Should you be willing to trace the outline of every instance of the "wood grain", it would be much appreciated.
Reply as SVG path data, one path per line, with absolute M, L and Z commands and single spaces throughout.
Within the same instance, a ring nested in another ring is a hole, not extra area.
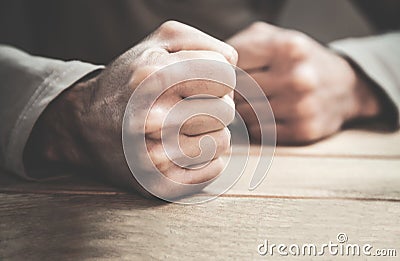
M 272 165 L 265 179 L 257 189 L 252 191 L 248 189 L 254 166 L 258 159 L 254 156 L 250 156 L 248 164 L 241 179 L 225 194 L 237 196 L 259 196 L 305 198 L 341 198 L 360 199 L 364 198 L 371 199 L 400 200 L 400 160 L 370 159 L 301 157 L 297 156 L 278 156 L 274 158 Z M 11 193 L 73 194 L 90 195 L 103 194 L 108 195 L 125 194 L 129 192 L 93 180 L 74 177 L 44 182 L 25 182 L 3 174 L 0 180 L 0 192 Z M 235 157 L 243 157 L 237 154 L 231 159 L 235 163 Z
M 374 159 L 379 158 L 387 158 L 400 159 L 400 132 L 387 133 L 381 132 L 374 132 L 358 130 L 347 130 L 329 138 L 321 141 L 310 146 L 296 147 L 279 147 L 277 150 L 277 155 L 291 155 L 314 156 L 344 157 L 349 158 L 357 158 L 357 157 Z
M 248 188 L 253 170 L 256 161 L 256 157 L 250 157 L 248 165 L 243 176 L 238 182 L 227 194 L 258 195 L 264 195 L 288 197 L 315 197 L 348 198 L 391 199 L 400 200 L 400 160 L 372 159 L 337 158 L 301 157 L 278 156 L 274 158 L 271 168 L 262 184 L 255 191 L 249 191 Z
M 386 159 L 400 159 L 400 131 L 394 132 L 374 132 L 363 130 L 347 130 L 328 138 L 307 146 L 280 146 L 276 148 L 275 155 L 280 156 L 292 156 L 315 157 L 326 157 L 349 158 Z M 243 154 L 247 153 L 247 147 L 243 146 L 241 149 L 241 153 Z M 254 147 L 251 151 L 252 154 L 257 153 L 257 147 Z
M 400 256 L 400 155 L 399 132 L 386 135 L 359 131 L 349 131 L 310 146 L 278 148 L 270 170 L 264 182 L 255 191 L 249 191 L 248 186 L 257 158 L 257 147 L 252 147 L 248 164 L 242 178 L 226 194 L 208 203 L 185 206 L 147 199 L 89 178 L 75 176 L 41 182 L 28 182 L 0 172 L 0 260 L 219 260 L 242 260 L 267 259 L 271 256 L 261 258 L 257 252 L 257 246 L 266 238 L 272 243 L 298 244 L 313 243 L 317 245 L 336 241 L 337 234 L 343 232 L 349 236 L 349 243 L 370 244 L 377 248 L 395 248 Z M 244 150 L 232 156 L 233 163 L 245 154 Z M 331 256 L 313 257 L 319 260 L 332 260 Z M 314 259 L 309 257 L 299 257 L 304 260 Z
M 172 204 L 162 204 L 156 201 L 144 200 L 132 195 L 99 195 L 95 196 L 59 195 L 12 195 L 2 194 L 0 204 L 0 256 L 4 260 L 148 260 L 247 260 L 258 259 L 257 246 L 267 238 L 271 243 L 300 244 L 310 243 L 321 244 L 336 241 L 336 235 L 342 232 L 347 233 L 350 243 L 371 244 L 376 248 L 398 248 L 400 240 L 400 210 L 398 203 L 369 201 L 265 198 L 220 198 L 205 204 L 187 206 Z M 329 260 L 333 258 L 328 255 L 317 260 Z M 305 261 L 311 257 L 304 257 Z

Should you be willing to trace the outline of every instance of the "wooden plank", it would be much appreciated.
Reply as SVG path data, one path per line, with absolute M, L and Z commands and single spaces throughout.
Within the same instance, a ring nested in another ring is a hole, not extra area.
M 141 199 L 133 195 L 68 195 L 0 194 L 0 260 L 141 260 L 146 259 L 165 260 L 245 260 L 258 259 L 257 246 L 266 238 L 272 243 L 299 244 L 312 243 L 321 245 L 330 241 L 336 243 L 337 234 L 343 232 L 347 234 L 350 243 L 370 244 L 377 248 L 397 248 L 397 256 L 400 252 L 400 209 L 397 202 L 374 201 L 298 199 L 258 198 L 222 198 L 203 204 L 186 206 L 174 204 L 163 204 L 159 201 Z M 323 257 L 316 257 L 317 260 L 329 260 L 334 257 L 327 255 Z M 301 260 L 311 260 L 307 256 Z
M 400 242 L 400 210 L 398 206 L 400 199 L 400 162 L 397 158 L 395 147 L 387 145 L 396 144 L 397 138 L 388 143 L 384 137 L 380 143 L 378 138 L 367 146 L 361 140 L 354 143 L 363 146 L 361 151 L 358 146 L 348 154 L 339 153 L 339 149 L 348 146 L 350 141 L 344 142 L 347 146 L 331 145 L 341 142 L 328 140 L 324 146 L 316 144 L 306 148 L 286 148 L 286 152 L 278 152 L 266 180 L 254 191 L 247 190 L 256 159 L 255 154 L 251 156 L 243 177 L 227 194 L 213 201 L 198 205 L 184 206 L 164 203 L 156 200 L 148 200 L 89 179 L 69 178 L 38 183 L 23 181 L 0 173 L 0 211 L 0 260 L 15 259 L 19 260 L 90 259 L 204 259 L 258 259 L 257 247 L 265 238 L 276 244 L 311 243 L 321 244 L 336 240 L 336 235 L 341 232 L 347 233 L 351 243 L 371 243 L 376 248 L 397 248 Z M 236 158 L 244 155 L 234 155 L 232 161 Z
M 396 160 L 344 158 L 292 157 L 283 157 L 279 156 L 275 157 L 265 180 L 255 191 L 249 191 L 248 188 L 257 159 L 253 156 L 249 158 L 248 165 L 242 177 L 238 182 L 227 194 L 238 195 L 262 195 L 288 197 L 320 197 L 343 198 L 366 198 L 383 199 L 400 200 L 400 160 Z
M 254 191 L 247 190 L 252 176 L 252 169 L 255 165 L 256 157 L 251 156 L 246 169 L 242 177 L 231 190 L 225 194 L 235 196 L 258 196 L 302 198 L 306 197 L 317 198 L 343 198 L 400 200 L 400 160 L 372 159 L 319 158 L 278 156 L 274 159 L 270 170 L 264 182 Z M 126 192 L 105 184 L 88 179 L 68 178 L 38 183 L 34 182 L 26 182 L 4 175 L 0 175 L 0 192 L 15 193 L 27 192 L 32 193 L 83 194 L 122 194 Z M 232 157 L 232 162 L 236 162 L 235 157 L 244 157 L 240 155 Z
M 335 135 L 310 145 L 304 146 L 277 146 L 275 153 L 276 156 L 293 156 L 316 157 L 328 157 L 351 158 L 369 158 L 374 159 L 379 158 L 396 159 L 400 159 L 400 131 L 394 132 L 375 132 L 363 130 L 346 130 Z M 239 147 L 236 151 L 241 154 L 248 154 L 248 146 L 237 146 Z M 249 153 L 254 154 L 258 153 L 258 146 L 252 146 Z
M 58 178 L 41 181 L 27 181 L 19 178 L 9 173 L 1 172 L 0 170 L 0 192 L 9 193 L 26 193 L 49 194 L 69 194 L 92 195 L 100 194 L 105 195 L 126 194 L 127 192 L 115 187 L 100 180 L 96 180 L 91 176 L 78 175 L 74 173 L 65 173 L 65 176 Z
M 288 147 L 278 147 L 276 151 L 276 155 L 290 155 L 313 156 L 345 157 L 383 158 L 391 158 L 400 159 L 400 131 L 389 133 L 391 132 L 374 132 L 362 130 L 347 130 L 329 138 L 308 146 Z

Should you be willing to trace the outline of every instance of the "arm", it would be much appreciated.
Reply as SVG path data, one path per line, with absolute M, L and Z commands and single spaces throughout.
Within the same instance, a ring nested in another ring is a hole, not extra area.
M 381 119 L 398 128 L 400 122 L 399 118 L 400 100 L 400 32 L 395 32 L 382 35 L 356 39 L 348 39 L 336 41 L 330 44 L 330 48 L 345 57 L 357 66 L 361 71 L 365 75 L 374 83 L 379 95 L 381 96 L 381 100 L 383 112 L 381 115 Z
M 207 106 L 216 111 L 222 111 L 215 104 L 214 99 L 184 99 L 191 96 L 205 94 L 229 100 L 230 108 L 223 112 L 231 122 L 234 116 L 232 87 L 227 88 L 227 84 L 210 82 L 186 81 L 168 86 L 171 73 L 165 72 L 158 75 L 150 87 L 139 88 L 142 81 L 165 66 L 196 59 L 207 59 L 225 64 L 229 69 L 217 74 L 226 78 L 231 87 L 236 79 L 231 64 L 235 65 L 237 61 L 237 53 L 232 47 L 196 29 L 178 22 L 170 21 L 160 26 L 153 34 L 117 58 L 97 74 L 91 74 L 79 80 L 70 80 L 65 86 L 73 85 L 61 94 L 43 111 L 44 106 L 40 107 L 43 112 L 34 127 L 25 150 L 25 166 L 30 174 L 31 170 L 56 166 L 58 171 L 60 165 L 75 169 L 87 169 L 98 178 L 103 178 L 118 185 L 144 192 L 130 170 L 126 160 L 122 139 L 123 125 L 130 140 L 138 143 L 129 145 L 129 162 L 148 178 L 145 183 L 152 188 L 150 192 L 165 199 L 181 196 L 201 189 L 212 181 L 224 168 L 224 160 L 220 157 L 229 147 L 230 134 L 225 125 L 206 115 L 197 115 L 183 122 L 164 121 L 176 103 L 183 102 L 192 109 L 201 102 L 202 106 Z M 61 90 L 57 87 L 68 73 L 69 68 L 60 68 L 61 74 L 44 81 L 46 88 Z M 161 133 L 164 128 L 169 130 L 182 127 L 177 134 L 167 138 L 169 142 L 176 142 L 181 146 L 170 146 L 170 150 L 165 151 Z M 17 94 L 14 100 L 21 102 L 23 109 L 18 115 L 31 111 L 31 99 L 36 102 L 38 93 L 32 92 L 25 101 Z M 198 157 L 199 153 L 198 143 L 206 136 L 212 137 L 216 145 L 205 148 L 201 153 L 209 153 L 210 158 Z M 17 144 L 22 138 L 25 143 L 33 124 L 27 126 L 21 124 L 19 133 L 11 134 Z M 20 145 L 18 153 L 7 155 L 9 160 L 15 160 L 23 170 L 22 159 L 23 145 Z M 130 97 L 139 87 L 133 102 L 135 109 L 124 114 Z M 182 153 L 195 160 L 181 164 L 175 164 L 176 160 L 181 160 Z M 36 63 L 26 65 L 28 71 L 39 67 Z M 21 169 L 15 169 L 12 164 L 8 169 L 15 172 L 24 173 Z M 215 73 L 217 67 L 207 68 L 207 74 Z M 15 75 L 26 75 L 16 71 L 10 81 L 17 81 Z M 186 70 L 196 73 L 198 69 L 191 67 Z M 58 71 L 56 62 L 50 72 Z M 201 164 L 208 163 L 200 168 L 190 167 Z M 48 104 L 52 98 L 43 98 Z M 28 79 L 25 84 L 30 84 L 34 80 Z M 20 60 L 30 57 L 24 54 Z M 153 102 L 153 94 L 159 95 Z M 190 185 L 195 184 L 199 186 L 182 186 L 182 184 Z M 5 88 L 11 95 L 13 90 Z M 184 116 L 186 109 L 180 109 Z M 4 61 L 5 66 L 11 62 Z M 89 70 L 80 75 L 86 75 Z M 31 164 L 36 164 L 34 169 Z M 200 72 L 204 71 L 202 66 Z
M 7 46 L 0 45 L 0 77 L 1 81 L 0 92 L 0 118 L 1 122 L 0 135 L 0 166 L 23 177 L 28 178 L 23 163 L 23 152 L 29 136 L 33 127 L 41 114 L 52 100 L 54 100 L 59 94 L 85 75 L 102 67 L 76 61 L 67 62 L 32 56 L 14 48 Z

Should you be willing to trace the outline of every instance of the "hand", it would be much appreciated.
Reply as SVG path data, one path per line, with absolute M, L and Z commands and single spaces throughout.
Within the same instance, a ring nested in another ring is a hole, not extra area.
M 272 108 L 276 119 L 278 142 L 282 144 L 301 144 L 313 142 L 337 132 L 343 124 L 354 119 L 374 117 L 380 113 L 380 106 L 377 98 L 368 82 L 362 78 L 346 60 L 321 45 L 301 32 L 282 29 L 262 22 L 257 22 L 232 37 L 227 42 L 237 50 L 239 54 L 238 66 L 249 72 L 261 87 L 269 99 Z M 253 139 L 259 139 L 260 127 L 249 106 L 244 100 L 239 97 L 235 96 L 237 109 L 245 119 Z M 267 130 L 273 126 L 261 126 L 262 128 Z M 266 106 L 261 103 L 255 106 Z
M 124 157 L 121 138 L 123 114 L 129 98 L 142 80 L 162 67 L 176 62 L 199 58 L 213 60 L 233 64 L 237 63 L 237 53 L 232 47 L 193 28 L 177 22 L 170 21 L 163 24 L 151 35 L 139 44 L 120 56 L 97 75 L 88 80 L 84 79 L 70 88 L 48 106 L 36 125 L 27 148 L 28 162 L 35 162 L 32 155 L 41 155 L 42 163 L 61 163 L 71 166 L 94 169 L 116 183 L 140 189 L 129 170 Z M 232 89 L 220 84 L 191 82 L 179 84 L 162 95 L 150 110 L 145 126 L 147 148 L 154 165 L 166 176 L 175 181 L 186 184 L 199 183 L 209 180 L 218 175 L 224 166 L 219 156 L 230 146 L 230 134 L 226 127 L 214 118 L 205 116 L 197 116 L 187 121 L 182 127 L 179 139 L 182 150 L 187 156 L 195 156 L 199 153 L 198 142 L 206 134 L 212 136 L 218 145 L 214 159 L 206 167 L 196 170 L 187 169 L 173 164 L 165 154 L 161 145 L 161 124 L 170 108 L 185 97 L 197 94 L 209 94 L 231 100 L 232 110 L 225 111 L 232 121 L 234 116 L 233 96 Z M 235 77 L 233 67 L 230 75 L 228 71 L 226 78 L 234 88 Z M 184 191 L 170 191 L 179 197 Z M 138 158 L 147 152 L 137 150 Z M 200 101 L 195 99 L 187 101 L 194 104 Z M 212 102 L 205 99 L 199 102 Z M 150 108 L 143 108 L 144 113 Z M 137 165 L 144 164 L 138 160 Z

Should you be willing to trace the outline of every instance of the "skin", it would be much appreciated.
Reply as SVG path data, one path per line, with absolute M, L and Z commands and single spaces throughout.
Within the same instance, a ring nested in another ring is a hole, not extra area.
M 276 27 L 263 22 L 257 22 L 230 38 L 227 42 L 235 48 L 239 54 L 238 66 L 249 72 L 261 87 L 269 100 L 276 119 L 278 144 L 304 144 L 311 143 L 333 134 L 341 129 L 344 124 L 359 119 L 365 119 L 377 117 L 381 113 L 380 103 L 371 85 L 347 60 L 321 45 L 303 33 Z M 258 140 L 260 136 L 260 127 L 248 103 L 236 94 L 235 101 L 237 110 L 244 118 L 253 139 Z M 272 125 L 260 126 L 265 131 L 271 130 Z M 257 97 L 252 97 L 256 107 L 265 105 L 257 103 Z
M 25 155 L 25 161 L 28 169 L 34 169 L 40 166 L 58 165 L 71 166 L 77 169 L 90 169 L 117 184 L 143 192 L 130 173 L 124 157 L 121 138 L 123 115 L 129 98 L 142 80 L 162 67 L 176 62 L 199 58 L 215 60 L 234 65 L 237 61 L 237 53 L 231 46 L 189 26 L 173 21 L 169 21 L 160 26 L 155 32 L 140 43 L 120 56 L 103 70 L 89 76 L 74 85 L 63 93 L 49 105 L 36 124 L 28 143 Z M 161 124 L 168 111 L 174 104 L 191 95 L 206 94 L 231 100 L 232 110 L 226 110 L 227 117 L 232 120 L 234 116 L 233 94 L 232 89 L 220 84 L 193 81 L 175 86 L 164 93 L 150 110 L 145 126 L 147 150 L 153 163 L 166 177 L 183 184 L 189 184 L 205 182 L 217 176 L 225 165 L 219 156 L 230 147 L 230 134 L 225 126 L 213 118 L 204 115 L 192 118 L 184 124 L 179 135 L 179 141 L 183 152 L 189 156 L 197 156 L 200 152 L 198 146 L 199 140 L 206 135 L 213 137 L 217 147 L 213 160 L 203 168 L 194 170 L 173 164 L 162 149 L 161 142 Z M 178 197 L 188 192 L 166 187 L 164 192 Z M 236 78 L 233 73 L 225 77 L 234 84 Z M 137 151 L 138 159 L 145 157 L 146 152 Z M 145 169 L 143 161 L 137 160 L 137 164 Z M 186 101 L 194 106 L 199 100 Z M 145 113 L 148 108 L 142 108 Z
M 276 119 L 279 144 L 304 144 L 316 141 L 337 132 L 344 124 L 356 119 L 377 117 L 381 111 L 380 103 L 370 83 L 346 60 L 300 32 L 282 29 L 265 23 L 257 22 L 232 37 L 226 44 L 195 29 L 177 22 L 167 22 L 138 45 L 127 51 L 104 69 L 88 76 L 72 86 L 51 103 L 36 123 L 25 150 L 25 162 L 28 169 L 37 169 L 42 166 L 66 166 L 78 169 L 90 169 L 116 184 L 145 192 L 132 177 L 124 157 L 121 139 L 122 119 L 128 99 L 141 81 L 155 71 L 169 64 L 195 58 L 210 59 L 239 66 L 250 73 L 268 97 Z M 193 157 L 200 153 L 198 145 L 201 138 L 208 134 L 216 141 L 217 149 L 212 161 L 206 167 L 196 170 L 178 166 L 167 157 L 161 146 L 161 122 L 174 104 L 191 95 L 208 94 L 233 100 L 232 90 L 223 85 L 193 81 L 177 85 L 163 94 L 151 109 L 145 125 L 147 150 L 153 163 L 166 177 L 183 184 L 192 184 L 206 182 L 217 176 L 225 166 L 219 156 L 229 148 L 230 138 L 229 132 L 223 124 L 211 117 L 198 116 L 187 121 L 181 128 L 179 143 L 185 154 Z M 243 116 L 253 139 L 258 140 L 260 129 L 268 131 L 273 125 L 260 126 L 247 102 L 239 96 L 235 95 L 236 108 Z M 166 186 L 155 185 L 176 197 L 189 193 Z M 145 152 L 138 150 L 137 164 L 146 169 L 142 159 Z M 257 102 L 257 97 L 248 97 L 255 106 L 266 106 Z M 206 103 L 211 101 L 197 99 L 189 102 L 196 106 L 196 102 Z M 227 117 L 233 119 L 233 107 L 226 111 Z M 230 76 L 226 75 L 228 81 L 235 82 Z

